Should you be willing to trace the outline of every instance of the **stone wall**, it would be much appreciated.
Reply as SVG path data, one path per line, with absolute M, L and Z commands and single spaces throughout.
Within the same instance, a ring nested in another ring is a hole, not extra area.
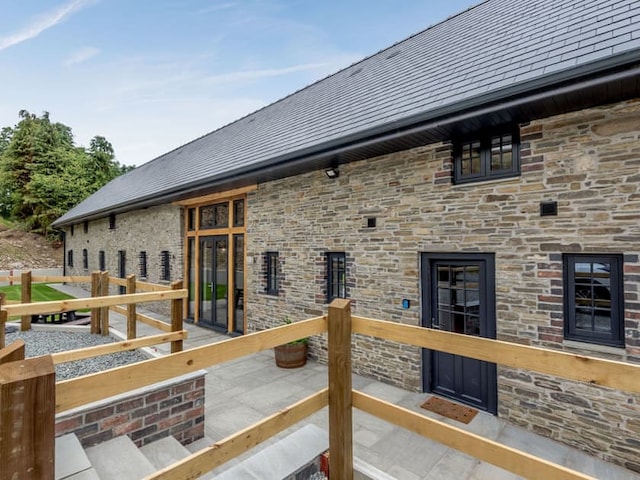
M 281 324 L 284 318 L 301 319 L 327 312 L 325 252 L 347 252 L 347 283 L 355 314 L 415 325 L 420 325 L 420 252 L 472 252 L 495 253 L 496 275 L 497 334 L 499 339 L 627 361 L 640 361 L 639 243 L 640 230 L 640 100 L 538 120 L 521 126 L 521 176 L 514 178 L 459 185 L 452 184 L 452 147 L 448 144 L 437 144 L 341 166 L 339 178 L 329 181 L 322 170 L 263 184 L 248 196 L 248 278 L 247 309 L 249 330 L 258 330 Z M 640 396 L 499 368 L 499 416 L 640 471 Z M 563 340 L 562 254 L 572 252 L 624 254 L 625 326 L 626 348 L 601 347 Z M 422 371 L 420 350 L 358 336 L 354 341 L 355 371 L 414 390 L 421 389 Z M 283 277 L 278 296 L 265 295 L 264 252 L 278 251 Z M 558 201 L 558 216 L 540 217 L 540 202 Z M 326 359 L 325 340 L 320 337 L 312 340 L 313 355 Z M 376 217 L 376 228 L 367 228 L 368 217 Z M 402 298 L 411 301 L 410 309 L 402 309 Z
M 201 371 L 164 382 L 95 403 L 88 407 L 79 408 L 56 416 L 56 436 L 75 433 L 84 449 L 122 435 L 128 435 L 135 444 L 139 447 L 164 437 L 171 435 L 185 445 L 204 437 L 205 393 L 205 371 Z
M 105 251 L 105 267 L 112 277 L 121 277 L 118 267 L 118 251 L 125 251 L 125 274 L 135 274 L 138 280 L 144 280 L 152 283 L 169 284 L 174 280 L 181 280 L 183 276 L 183 223 L 182 210 L 179 206 L 165 205 L 116 215 L 115 229 L 109 229 L 109 217 L 89 221 L 88 232 L 84 232 L 83 223 L 75 224 L 72 235 L 69 227 L 65 228 L 66 236 L 65 268 L 67 275 L 90 275 L 91 272 L 99 270 L 99 251 Z M 170 281 L 161 280 L 161 251 L 168 251 L 170 258 Z M 170 301 L 144 304 L 144 308 L 166 315 L 170 315 Z M 143 251 L 147 253 L 147 279 L 140 278 L 140 253 Z M 83 268 L 83 249 L 87 249 L 88 259 L 88 269 Z M 67 266 L 68 250 L 73 250 L 73 267 Z M 115 285 L 111 290 L 112 295 L 118 292 Z

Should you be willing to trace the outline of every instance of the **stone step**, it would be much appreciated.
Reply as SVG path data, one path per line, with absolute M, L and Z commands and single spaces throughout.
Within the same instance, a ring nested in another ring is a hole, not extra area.
M 54 478 L 57 480 L 99 480 L 99 479 L 78 439 L 75 434 L 68 434 L 55 438 L 55 474 Z
M 99 477 L 103 480 L 117 479 L 118 480 L 138 480 L 153 473 L 157 470 L 145 456 L 127 436 L 120 436 L 108 441 L 86 449 L 86 454 Z
M 171 436 L 167 436 L 144 446 L 139 449 L 157 470 L 164 468 L 190 455 L 192 453 L 188 450 L 173 437 Z

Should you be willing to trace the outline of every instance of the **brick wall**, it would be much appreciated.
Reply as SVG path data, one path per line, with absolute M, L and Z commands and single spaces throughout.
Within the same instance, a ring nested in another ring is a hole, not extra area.
M 183 279 L 183 221 L 181 208 L 173 205 L 165 205 L 116 215 L 115 229 L 109 229 L 109 217 L 89 221 L 88 233 L 84 232 L 83 223 L 76 224 L 72 236 L 69 227 L 65 228 L 66 236 L 66 251 L 73 250 L 73 267 L 66 266 L 66 275 L 90 275 L 91 272 L 99 270 L 99 251 L 105 251 L 105 267 L 114 278 L 120 276 L 118 261 L 118 251 L 125 251 L 125 274 L 135 274 L 140 281 L 140 269 L 139 264 L 140 252 L 144 251 L 147 255 L 147 281 L 153 283 L 169 284 L 173 280 Z M 169 251 L 171 275 L 169 281 L 161 281 L 161 251 Z M 166 315 L 170 315 L 170 302 L 145 303 L 142 307 Z M 88 259 L 88 269 L 83 268 L 83 249 L 87 249 Z M 111 293 L 116 294 L 119 288 L 112 286 Z M 90 284 L 84 287 L 90 290 Z M 65 254 L 65 265 L 68 259 Z
M 183 444 L 187 444 L 204 437 L 205 393 L 205 372 L 201 371 L 119 396 L 92 404 L 89 408 L 80 408 L 56 416 L 56 437 L 69 433 L 75 433 L 84 449 L 122 435 L 128 435 L 135 444 L 139 447 L 164 437 L 171 435 Z
M 346 252 L 351 259 L 347 280 L 356 315 L 420 325 L 420 252 L 472 252 L 495 253 L 496 273 L 497 334 L 499 339 L 628 361 L 640 361 L 639 243 L 640 232 L 640 101 L 632 101 L 536 121 L 520 127 L 522 164 L 520 177 L 459 185 L 452 185 L 452 147 L 447 144 L 437 144 L 341 166 L 339 179 L 329 180 L 321 170 L 263 184 L 248 196 L 248 329 L 258 330 L 280 324 L 284 318 L 301 319 L 327 312 L 324 257 L 327 251 Z M 499 368 L 499 416 L 640 471 L 640 396 Z M 625 254 L 625 348 L 602 348 L 563 340 L 562 279 L 562 254 L 572 252 Z M 420 350 L 364 337 L 354 339 L 354 367 L 357 372 L 413 390 L 421 389 L 422 371 Z M 278 251 L 284 275 L 278 296 L 266 295 L 262 266 L 266 251 Z M 540 217 L 540 201 L 558 201 L 558 216 Z M 324 361 L 327 352 L 323 337 L 312 339 L 312 354 Z M 376 217 L 376 228 L 367 228 L 367 217 Z M 411 300 L 410 309 L 402 309 L 402 299 Z

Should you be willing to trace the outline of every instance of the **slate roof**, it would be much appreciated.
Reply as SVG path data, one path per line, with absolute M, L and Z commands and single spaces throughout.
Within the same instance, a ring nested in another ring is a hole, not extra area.
M 248 172 L 263 169 L 353 141 L 429 119 L 445 116 L 494 100 L 528 92 L 551 84 L 605 71 L 640 60 L 640 0 L 487 0 L 249 115 L 167 153 L 114 180 L 56 221 L 57 226 L 136 206 L 189 188 L 239 177 Z

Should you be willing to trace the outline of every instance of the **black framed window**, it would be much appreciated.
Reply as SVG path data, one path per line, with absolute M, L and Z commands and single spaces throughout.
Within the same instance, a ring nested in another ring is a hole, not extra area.
M 73 236 L 74 236 L 74 227 L 73 223 L 70 227 L 70 235 Z
M 245 206 L 244 199 L 238 199 L 233 202 L 233 227 L 239 227 L 244 226 Z
M 161 251 L 160 256 L 160 281 L 169 281 L 171 277 L 170 270 L 171 272 L 170 265 L 170 255 L 169 251 Z
M 67 264 L 69 267 L 73 267 L 74 263 L 73 258 L 73 250 L 69 250 L 67 253 Z
M 88 233 L 89 229 L 89 223 L 88 221 L 84 221 L 83 225 L 83 229 L 85 234 Z
M 141 278 L 146 279 L 147 277 L 147 252 L 142 250 L 139 254 L 139 274 Z
M 189 208 L 187 213 L 188 217 L 188 230 L 193 232 L 196 228 L 196 208 Z
M 105 253 L 102 249 L 100 252 L 99 250 L 99 259 L 98 257 L 99 265 L 99 269 L 100 271 L 104 271 L 106 270 L 105 266 L 106 267 Z
M 116 229 L 116 215 L 114 214 L 110 214 L 109 217 L 109 229 L 112 230 Z
M 83 249 L 82 251 L 82 255 L 83 269 L 87 270 L 89 268 L 88 265 L 88 253 L 87 249 Z
M 217 228 L 227 228 L 229 224 L 229 203 L 226 202 L 200 207 L 200 229 Z
M 495 178 L 501 178 L 519 175 L 520 171 L 519 137 L 517 133 L 512 132 L 496 135 L 486 135 L 470 141 L 457 142 L 454 149 L 455 155 L 454 173 L 455 183 L 461 183 L 480 181 Z
M 279 285 L 279 252 L 266 252 L 266 293 L 270 295 L 278 295 Z
M 623 277 L 623 255 L 585 255 L 565 254 L 563 258 L 564 268 L 565 328 L 565 338 L 568 339 L 612 346 L 624 346 L 624 306 Z
M 346 298 L 346 254 L 343 252 L 327 252 L 327 301 L 330 302 L 336 298 Z

